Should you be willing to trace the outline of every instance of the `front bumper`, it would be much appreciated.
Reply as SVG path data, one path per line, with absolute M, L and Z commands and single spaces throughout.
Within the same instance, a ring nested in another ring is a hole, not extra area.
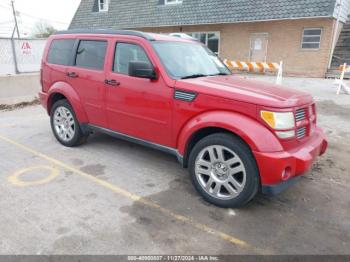
M 268 194 L 277 194 L 281 192 L 289 186 L 295 183 L 297 177 L 303 174 L 309 170 L 317 157 L 325 153 L 328 145 L 325 135 L 320 128 L 317 127 L 313 135 L 307 142 L 292 150 L 287 151 L 267 153 L 257 152 L 253 152 L 259 168 L 262 187 L 262 192 Z M 284 172 L 288 172 L 288 179 L 282 179 L 282 175 Z

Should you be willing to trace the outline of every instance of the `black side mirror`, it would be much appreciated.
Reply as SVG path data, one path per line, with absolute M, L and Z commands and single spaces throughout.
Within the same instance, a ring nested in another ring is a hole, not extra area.
M 137 77 L 142 78 L 153 79 L 157 79 L 157 76 L 153 67 L 153 66 L 148 63 L 144 62 L 131 61 L 130 63 L 129 61 L 129 76 Z

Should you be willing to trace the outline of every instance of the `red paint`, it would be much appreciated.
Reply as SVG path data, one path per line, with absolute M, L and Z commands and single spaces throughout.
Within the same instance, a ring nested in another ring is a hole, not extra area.
M 50 37 L 44 53 L 42 65 L 42 79 L 43 91 L 39 94 L 42 104 L 50 112 L 53 94 L 61 94 L 67 98 L 73 107 L 79 122 L 93 124 L 148 141 L 176 149 L 180 154 L 185 156 L 188 142 L 195 133 L 203 128 L 214 127 L 225 129 L 239 136 L 249 145 L 258 164 L 262 185 L 269 185 L 281 182 L 283 170 L 287 168 L 291 177 L 300 175 L 309 169 L 315 158 L 325 152 L 327 145 L 324 133 L 316 125 L 315 107 L 312 114 L 307 116 L 307 120 L 298 124 L 307 126 L 307 136 L 299 141 L 295 138 L 287 140 L 278 139 L 273 130 L 266 125 L 260 118 L 259 110 L 288 111 L 296 111 L 298 108 L 313 105 L 313 98 L 305 93 L 263 82 L 247 80 L 237 76 L 221 76 L 174 81 L 167 73 L 148 40 L 133 36 L 109 35 L 83 35 L 57 35 Z M 48 49 L 53 40 L 59 38 L 96 39 L 109 41 L 103 72 L 70 66 L 55 65 L 47 63 Z M 137 44 L 144 49 L 155 68 L 158 76 L 157 80 L 136 78 L 112 72 L 115 44 L 119 41 Z M 192 102 L 187 102 L 174 99 L 174 89 L 198 93 L 196 99 Z M 166 36 L 152 35 L 158 41 L 190 41 L 179 38 L 175 40 Z M 119 83 L 118 87 L 114 88 L 105 84 L 104 79 L 115 79 Z M 67 78 L 67 72 L 74 72 L 79 76 L 75 78 Z M 311 127 L 316 131 L 311 134 Z
M 292 177 L 301 175 L 309 170 L 316 157 L 325 153 L 327 146 L 327 142 L 325 139 L 325 135 L 321 129 L 317 128 L 313 136 L 309 138 L 309 140 L 290 150 L 286 150 L 278 152 L 253 152 L 257 162 L 261 176 L 261 183 L 265 185 L 277 184 L 277 183 L 281 182 L 281 174 L 286 168 L 290 169 L 290 174 Z
M 22 54 L 26 55 L 30 55 L 31 53 L 31 47 L 29 43 L 30 42 L 24 41 L 26 42 L 23 42 L 21 47 L 22 51 Z

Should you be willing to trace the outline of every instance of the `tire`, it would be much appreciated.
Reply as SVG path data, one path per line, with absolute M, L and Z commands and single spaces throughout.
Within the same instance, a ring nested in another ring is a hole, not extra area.
M 199 193 L 206 201 L 219 207 L 232 208 L 237 208 L 246 205 L 249 201 L 255 197 L 258 192 L 260 184 L 260 178 L 259 173 L 255 159 L 249 147 L 240 139 L 233 135 L 225 133 L 217 133 L 207 136 L 198 142 L 191 151 L 189 159 L 189 171 L 193 185 Z
M 74 147 L 80 145 L 85 142 L 86 142 L 88 135 L 82 133 L 79 122 L 78 122 L 73 109 L 69 102 L 65 98 L 54 103 L 51 109 L 50 116 L 51 128 L 54 135 L 58 142 L 67 147 Z

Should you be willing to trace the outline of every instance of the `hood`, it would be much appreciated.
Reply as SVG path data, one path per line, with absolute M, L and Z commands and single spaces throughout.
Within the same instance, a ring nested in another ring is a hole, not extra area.
M 246 79 L 242 77 L 234 75 L 224 76 L 205 77 L 181 80 L 176 81 L 176 88 L 197 92 L 197 93 L 215 96 L 269 107 L 283 108 L 299 106 L 311 103 L 313 100 L 311 95 L 307 93 L 282 86 L 260 81 Z

